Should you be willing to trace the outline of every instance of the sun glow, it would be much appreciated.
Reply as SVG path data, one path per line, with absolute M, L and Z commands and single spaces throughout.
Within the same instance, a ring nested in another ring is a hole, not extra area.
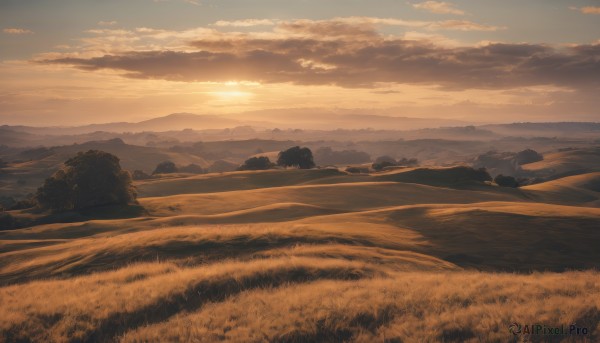
M 240 91 L 218 91 L 216 92 L 210 92 L 208 93 L 222 100 L 238 100 L 251 97 L 252 93 Z

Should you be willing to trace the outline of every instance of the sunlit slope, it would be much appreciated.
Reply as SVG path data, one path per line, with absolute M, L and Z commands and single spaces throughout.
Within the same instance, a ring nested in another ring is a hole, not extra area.
M 252 221 L 257 222 L 265 220 L 271 221 L 266 217 L 261 217 L 259 208 L 265 206 L 286 203 L 304 204 L 314 206 L 332 211 L 355 211 L 399 205 L 426 203 L 464 203 L 486 201 L 516 201 L 527 200 L 526 196 L 515 190 L 489 186 L 481 190 L 461 190 L 395 182 L 356 182 L 330 185 L 313 185 L 264 188 L 251 190 L 214 193 L 178 195 L 163 197 L 139 198 L 140 202 L 151 215 L 162 216 L 185 215 L 209 215 L 232 212 L 256 208 L 258 216 Z M 308 211 L 307 215 L 313 215 L 315 211 Z
M 259 224 L 213 225 L 198 225 L 198 217 L 176 216 L 144 222 L 113 221 L 113 231 L 100 230 L 96 235 L 68 240 L 69 230 L 57 226 L 53 229 L 63 234 L 62 240 L 54 236 L 45 247 L 39 240 L 34 247 L 25 230 L 18 230 L 10 236 L 0 235 L 6 245 L 5 253 L 0 254 L 0 275 L 3 281 L 10 283 L 46 277 L 66 277 L 123 266 L 135 262 L 159 260 L 170 260 L 194 264 L 226 258 L 250 259 L 262 256 L 293 255 L 299 253 L 303 256 L 328 257 L 353 260 L 365 258 L 369 262 L 373 248 L 383 249 L 391 258 L 399 253 L 413 255 L 414 263 L 406 264 L 391 259 L 394 270 L 418 267 L 445 268 L 452 266 L 485 270 L 502 270 L 513 271 L 583 269 L 600 266 L 600 231 L 597 227 L 600 220 L 600 209 L 532 203 L 494 202 L 466 204 L 418 205 L 397 206 L 374 210 L 314 216 L 298 220 Z M 139 224 L 144 230 L 130 232 L 126 227 Z M 9 244 L 30 245 L 26 248 Z M 45 228 L 46 236 L 52 228 Z M 345 246 L 347 254 L 341 253 Z M 76 231 L 81 227 L 71 226 Z
M 139 181 L 136 183 L 140 197 L 152 197 L 182 194 L 190 194 L 224 192 L 228 191 L 289 186 L 365 182 L 402 182 L 444 187 L 463 188 L 481 183 L 476 180 L 476 172 L 467 167 L 453 167 L 451 168 L 409 168 L 389 172 L 370 174 L 351 174 L 334 169 L 291 170 L 275 170 L 216 173 L 184 177 Z
M 590 206 L 600 206 L 600 172 L 596 172 L 570 176 L 538 184 L 528 186 L 521 188 L 531 194 L 535 194 L 536 198 L 542 201 L 554 201 L 559 200 L 576 202 Z
M 42 225 L 31 228 L 0 232 L 0 341 L 121 341 L 125 342 L 226 341 L 313 342 L 317 341 L 394 342 L 504 342 L 513 338 L 505 327 L 511 322 L 575 323 L 592 329 L 591 342 L 600 339 L 600 288 L 598 272 L 588 270 L 600 266 L 600 208 L 578 206 L 588 200 L 575 195 L 582 189 L 595 194 L 598 173 L 566 178 L 517 190 L 465 180 L 443 168 L 432 172 L 409 169 L 366 176 L 350 175 L 333 170 L 241 172 L 172 178 L 140 183 L 143 196 L 138 201 L 147 209 L 140 217 Z M 555 274 L 551 272 L 574 269 L 586 271 Z
M 597 148 L 575 149 L 546 154 L 543 161 L 522 165 L 524 170 L 534 172 L 538 175 L 544 177 L 557 177 L 595 172 L 600 172 L 600 148 L 596 147 Z
M 220 173 L 215 173 L 185 177 L 173 179 L 173 178 L 140 181 L 136 183 L 140 197 L 151 197 L 181 194 L 188 194 L 222 192 L 238 190 L 287 186 L 303 184 L 314 180 L 325 179 L 338 176 L 343 176 L 345 181 L 351 179 L 347 174 L 334 169 L 323 169 L 319 170 L 283 170 L 251 171 Z

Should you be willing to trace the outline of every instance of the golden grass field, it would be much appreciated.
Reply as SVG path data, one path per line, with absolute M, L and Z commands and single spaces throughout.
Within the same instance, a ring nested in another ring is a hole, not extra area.
M 286 170 L 198 175 L 138 182 L 139 201 L 147 213 L 127 219 L 99 219 L 73 223 L 40 225 L 25 229 L 0 232 L 0 341 L 11 342 L 366 342 L 516 342 L 525 336 L 513 336 L 507 328 L 512 322 L 556 326 L 573 324 L 590 329 L 586 336 L 529 336 L 529 341 L 600 342 L 600 242 L 599 173 L 588 173 L 516 189 L 444 179 L 418 181 L 418 175 L 411 169 L 371 175 L 350 175 L 334 170 Z

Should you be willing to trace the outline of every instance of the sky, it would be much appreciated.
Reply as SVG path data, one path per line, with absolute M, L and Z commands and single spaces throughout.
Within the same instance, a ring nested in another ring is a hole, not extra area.
M 477 123 L 539 121 L 600 121 L 600 0 L 461 0 L 445 1 L 369 0 L 0 0 L 0 124 L 51 125 L 76 125 L 122 121 L 133 122 L 180 112 L 254 117 L 262 111 L 275 112 L 284 120 L 303 113 L 355 113 L 410 117 L 455 119 Z

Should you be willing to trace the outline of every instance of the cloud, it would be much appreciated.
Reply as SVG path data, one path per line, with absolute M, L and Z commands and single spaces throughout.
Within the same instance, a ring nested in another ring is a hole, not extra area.
M 4 33 L 9 34 L 16 35 L 29 34 L 33 34 L 34 32 L 30 30 L 21 28 L 4 28 L 3 31 Z
M 275 25 L 275 21 L 268 19 L 243 19 L 245 20 L 225 21 L 218 21 L 213 25 L 221 27 L 242 27 L 263 26 L 270 26 Z
M 113 26 L 117 24 L 117 21 L 99 21 L 97 24 L 97 25 L 102 26 Z
M 94 57 L 68 56 L 45 58 L 40 63 L 71 66 L 86 71 L 114 70 L 129 78 L 197 82 L 225 82 L 233 80 L 246 80 L 265 84 L 284 83 L 303 85 L 333 85 L 349 88 L 376 88 L 382 83 L 424 85 L 434 85 L 450 90 L 473 89 L 506 89 L 542 85 L 584 89 L 598 89 L 600 85 L 600 61 L 597 57 L 600 53 L 600 44 L 576 45 L 561 48 L 538 44 L 508 44 L 496 43 L 474 46 L 457 46 L 439 45 L 430 39 L 408 39 L 383 35 L 377 32 L 372 22 L 352 20 L 311 21 L 298 20 L 279 24 L 270 35 L 259 35 L 210 31 L 199 31 L 184 49 L 158 49 L 116 52 Z M 148 35 L 172 35 L 173 33 L 150 29 L 137 29 Z
M 196 0 L 183 0 L 183 2 L 198 6 L 199 4 L 200 6 L 200 2 Z M 168 2 L 172 0 L 152 0 L 156 3 L 163 2 Z
M 433 13 L 442 14 L 447 14 L 464 15 L 465 13 L 464 11 L 457 9 L 453 7 L 454 5 L 450 3 L 445 2 L 433 1 L 425 1 L 425 2 L 413 4 L 411 5 L 415 8 L 429 11 Z
M 349 88 L 378 88 L 383 83 L 439 86 L 445 89 L 505 89 L 543 85 L 555 85 L 561 87 L 597 89 L 600 82 L 600 61 L 596 58 L 600 53 L 600 44 L 576 45 L 557 47 L 540 44 L 519 44 L 487 43 L 474 46 L 462 46 L 437 34 L 425 34 L 411 31 L 401 36 L 382 35 L 378 30 L 378 25 L 397 25 L 428 30 L 433 26 L 447 28 L 472 30 L 474 24 L 468 21 L 454 20 L 436 22 L 406 21 L 389 18 L 349 17 L 318 21 L 310 20 L 278 21 L 269 32 L 221 32 L 214 29 L 200 28 L 181 31 L 141 28 L 133 30 L 111 29 L 97 29 L 87 31 L 96 36 L 82 40 L 86 50 L 66 53 L 53 53 L 39 56 L 37 63 L 71 66 L 86 71 L 111 70 L 129 78 L 195 82 L 222 82 L 242 80 L 266 84 L 285 83 L 304 85 L 332 85 Z M 240 22 L 253 23 L 252 19 Z
M 392 26 L 397 26 L 415 28 L 422 28 L 433 31 L 440 30 L 480 31 L 494 31 L 506 29 L 506 27 L 486 25 L 464 20 L 427 21 L 406 20 L 391 18 L 358 17 L 357 17 L 347 17 L 343 18 L 335 18 L 329 21 L 338 22 L 342 22 L 356 25 L 363 24 L 372 24 Z M 305 21 L 308 22 L 319 23 L 319 21 Z
M 593 7 L 589 6 L 591 7 L 584 7 L 581 9 L 582 13 L 589 14 L 600 14 L 600 7 Z

